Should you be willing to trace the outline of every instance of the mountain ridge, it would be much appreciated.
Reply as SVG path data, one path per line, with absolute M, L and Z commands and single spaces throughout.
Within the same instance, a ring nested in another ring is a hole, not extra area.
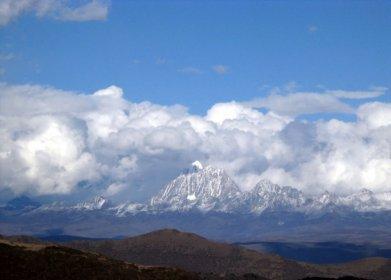
M 180 212 L 193 211 L 208 212 L 213 211 L 231 213 L 253 214 L 258 215 L 266 211 L 282 211 L 312 213 L 341 211 L 372 212 L 391 210 L 391 191 L 376 194 L 367 189 L 362 189 L 355 193 L 343 196 L 326 191 L 319 195 L 312 196 L 306 195 L 295 187 L 277 185 L 266 179 L 262 179 L 249 191 L 242 191 L 224 170 L 209 165 L 204 167 L 201 162 L 195 161 L 190 168 L 168 183 L 154 196 L 146 203 L 124 202 L 117 204 L 102 196 L 97 196 L 88 201 L 80 202 L 75 205 L 65 206 L 62 202 L 41 205 L 24 196 L 12 200 L 5 209 L 12 210 L 11 203 L 18 203 L 17 207 L 35 211 L 65 210 L 70 211 L 94 211 L 99 210 L 111 212 L 118 216 L 123 216 L 140 212 L 155 212 L 176 211 Z M 27 205 L 21 206 L 24 202 Z
M 223 170 L 198 164 L 195 168 L 184 172 L 165 186 L 149 203 L 124 202 L 116 204 L 103 197 L 99 197 L 73 205 L 67 205 L 61 202 L 46 204 L 36 207 L 29 207 L 30 202 L 19 211 L 4 207 L 0 209 L 0 233 L 11 235 L 19 234 L 36 235 L 58 234 L 73 235 L 80 235 L 99 238 L 138 234 L 164 227 L 173 227 L 201 234 L 213 239 L 236 241 L 258 240 L 319 241 L 339 241 L 354 240 L 354 242 L 376 242 L 384 244 L 391 242 L 391 193 L 375 194 L 367 190 L 363 190 L 348 196 L 339 196 L 329 192 L 316 196 L 309 197 L 296 188 L 274 184 L 266 180 L 262 180 L 249 192 L 242 192 L 235 183 Z

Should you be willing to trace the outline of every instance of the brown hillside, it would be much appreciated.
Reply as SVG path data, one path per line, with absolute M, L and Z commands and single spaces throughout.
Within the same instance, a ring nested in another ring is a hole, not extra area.
M 213 242 L 194 234 L 181 232 L 176 230 L 161 230 L 134 237 L 121 240 L 89 241 L 80 241 L 69 243 L 71 247 L 100 253 L 114 258 L 147 265 L 169 266 L 181 268 L 189 271 L 204 272 L 210 272 L 220 274 L 228 274 L 233 273 L 237 275 L 241 275 L 247 273 L 254 273 L 270 279 L 298 279 L 314 275 L 320 276 L 322 272 L 314 266 L 305 265 L 292 261 L 288 261 L 278 256 L 268 254 L 264 254 L 237 246 L 221 243 Z
M 100 253 L 118 259 L 146 265 L 151 265 L 175 267 L 189 271 L 209 273 L 242 275 L 246 273 L 253 273 L 269 279 L 299 279 L 312 276 L 323 277 L 340 277 L 348 275 L 364 278 L 383 280 L 389 280 L 391 261 L 379 258 L 375 258 L 339 265 L 331 265 L 325 266 L 309 264 L 286 260 L 278 256 L 259 252 L 228 244 L 213 242 L 194 234 L 182 232 L 175 230 L 167 229 L 153 232 L 142 235 L 121 240 L 88 241 L 79 241 L 68 243 L 71 247 Z
M 181 270 L 177 269 L 157 267 L 143 267 L 108 258 L 98 254 L 88 253 L 66 247 L 32 243 L 18 243 L 2 239 L 0 242 L 0 279 L 14 280 L 35 279 L 54 279 L 58 280 L 67 279 L 125 279 L 137 279 L 141 280 L 164 279 L 187 279 L 191 280 L 202 279 L 199 275 Z

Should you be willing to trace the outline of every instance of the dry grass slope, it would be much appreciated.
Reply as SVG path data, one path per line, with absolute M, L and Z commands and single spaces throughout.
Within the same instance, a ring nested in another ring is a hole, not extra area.
M 121 240 L 85 241 L 70 242 L 68 245 L 74 248 L 96 252 L 118 259 L 141 264 L 176 267 L 195 272 L 242 275 L 246 273 L 252 273 L 268 279 L 299 279 L 307 277 L 341 277 L 347 275 L 371 279 L 389 280 L 391 261 L 386 259 L 371 259 L 339 265 L 325 266 L 309 264 L 286 260 L 278 256 L 259 252 L 228 244 L 213 242 L 194 234 L 167 229 Z

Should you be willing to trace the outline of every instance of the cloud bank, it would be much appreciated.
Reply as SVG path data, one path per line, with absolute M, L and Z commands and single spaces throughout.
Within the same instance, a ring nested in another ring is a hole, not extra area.
M 244 102 L 243 104 L 254 108 L 265 108 L 280 114 L 285 115 L 296 116 L 304 114 L 325 113 L 345 113 L 352 114 L 356 110 L 342 100 L 343 99 L 369 99 L 379 97 L 385 94 L 388 89 L 385 87 L 375 87 L 369 90 L 363 91 L 330 90 L 321 93 L 315 92 L 299 92 L 295 91 L 295 84 L 290 84 L 283 90 L 277 88 L 272 90 L 270 95 L 264 98 L 258 98 L 248 102 Z
M 71 21 L 80 21 L 103 20 L 107 18 L 109 5 L 108 1 L 100 0 L 93 0 L 77 6 L 72 5 L 72 1 L 64 0 L 0 0 L 0 26 L 4 26 L 13 20 L 25 13 L 32 13 L 38 17 L 50 17 L 58 20 Z
M 134 103 L 124 99 L 122 89 L 112 86 L 89 95 L 79 94 L 41 86 L 0 84 L 0 190 L 10 190 L 16 194 L 27 192 L 38 195 L 49 194 L 71 194 L 87 183 L 94 191 L 131 200 L 126 194 L 136 190 L 147 197 L 153 194 L 195 160 L 225 169 L 243 190 L 249 189 L 262 177 L 283 185 L 292 185 L 309 193 L 317 193 L 327 190 L 343 193 L 350 193 L 364 187 L 376 192 L 389 191 L 391 187 L 391 103 L 369 102 L 353 109 L 331 94 L 323 100 L 318 94 L 291 93 L 285 96 L 270 95 L 261 102 L 269 109 L 265 114 L 247 104 L 235 102 L 218 103 L 212 106 L 204 116 L 192 115 L 183 105 L 163 106 L 146 102 Z M 303 113 L 329 111 L 337 105 L 337 111 L 355 113 L 356 121 L 348 122 L 337 119 L 310 121 L 297 120 L 296 116 Z M 344 97 L 350 95 L 345 91 Z

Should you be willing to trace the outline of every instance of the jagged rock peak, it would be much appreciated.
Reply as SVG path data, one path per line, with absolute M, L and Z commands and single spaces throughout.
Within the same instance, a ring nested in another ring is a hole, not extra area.
M 210 166 L 206 166 L 206 167 L 195 172 L 182 174 L 167 184 L 159 194 L 151 199 L 151 205 L 158 205 L 162 206 L 164 205 L 168 208 L 174 210 L 183 210 L 196 209 L 205 211 L 212 210 L 221 210 L 235 207 L 241 193 L 235 182 L 221 169 Z
M 327 191 L 325 191 L 317 197 L 318 200 L 324 203 L 329 202 L 336 202 L 334 201 L 338 200 L 338 196 L 334 193 L 330 192 L 326 190 Z
M 275 191 L 281 188 L 279 185 L 273 183 L 269 180 L 265 179 L 261 179 L 255 186 L 252 190 L 252 192 L 256 192 L 271 191 Z
M 102 196 L 97 196 L 90 200 L 90 201 L 78 203 L 75 208 L 89 210 L 96 210 L 108 208 L 110 205 L 110 201 L 104 197 Z
M 247 203 L 250 207 L 250 212 L 256 213 L 260 213 L 266 210 L 297 210 L 307 202 L 307 201 L 302 192 L 294 188 L 286 186 L 282 187 L 276 184 L 273 184 L 270 180 L 263 179 L 256 184 L 256 186 L 248 193 Z

